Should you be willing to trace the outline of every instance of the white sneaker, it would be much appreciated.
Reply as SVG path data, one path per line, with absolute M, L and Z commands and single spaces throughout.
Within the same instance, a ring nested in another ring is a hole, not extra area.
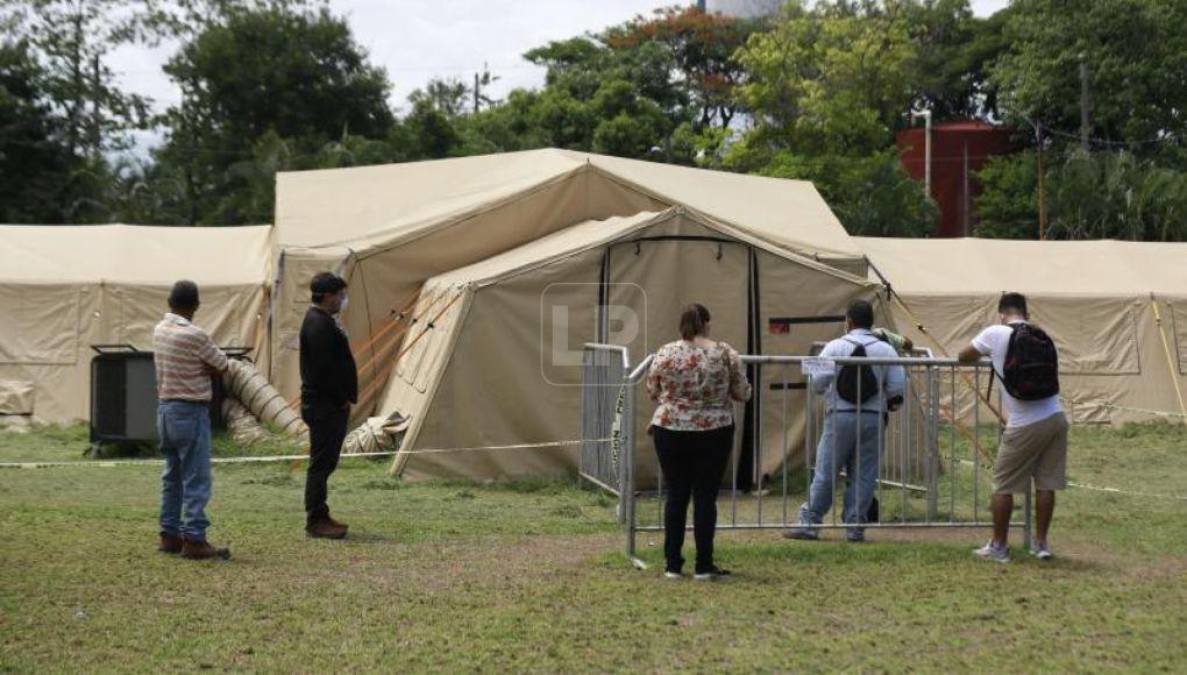
M 683 574 L 678 572 L 666 571 L 664 574 L 666 580 L 680 580 L 683 578 Z
M 1052 560 L 1054 556 L 1050 550 L 1049 545 L 1045 543 L 1032 542 L 1030 549 L 1031 554 L 1041 561 L 1048 561 Z
M 1002 563 L 1006 563 L 1010 562 L 1009 546 L 996 547 L 991 540 L 984 546 L 973 551 L 973 554 L 985 560 Z

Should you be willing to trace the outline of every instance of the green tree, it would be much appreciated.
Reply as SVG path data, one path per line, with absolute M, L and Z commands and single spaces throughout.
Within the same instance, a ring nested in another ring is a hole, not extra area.
M 771 32 L 753 35 L 738 57 L 750 74 L 748 82 L 740 88 L 740 94 L 755 117 L 757 133 L 776 148 L 785 147 L 801 153 L 865 156 L 889 146 L 893 129 L 911 103 L 910 70 L 917 53 L 899 3 L 888 3 L 886 11 L 875 5 L 855 7 L 843 2 L 819 2 L 813 11 L 807 11 L 801 2 L 791 2 Z
M 731 169 L 814 181 L 848 230 L 856 234 L 918 236 L 932 231 L 937 211 L 920 184 L 906 177 L 892 144 L 893 131 L 915 96 L 911 86 L 918 50 L 911 36 L 908 2 L 818 2 L 811 11 L 801 2 L 791 2 L 770 32 L 752 35 L 737 57 L 749 74 L 739 93 L 753 117 L 753 127 L 726 152 L 722 163 Z
M 1109 238 L 1151 241 L 1187 241 L 1187 174 L 1124 151 L 1083 152 L 1077 150 L 1055 165 L 1048 167 L 1045 173 L 1045 194 L 1048 223 L 1045 237 L 1055 239 L 1086 239 Z M 975 204 L 981 222 L 976 233 L 982 237 L 1037 238 L 1038 231 L 1036 162 L 1033 150 L 992 160 L 979 174 L 985 189 Z
M 180 176 L 183 223 L 246 223 L 271 221 L 271 207 L 264 191 L 255 187 L 257 178 L 283 167 L 311 164 L 319 150 L 335 140 L 349 136 L 385 138 L 394 123 L 385 99 L 390 86 L 383 71 L 367 63 L 365 52 L 355 42 L 345 21 L 324 11 L 308 12 L 279 6 L 260 10 L 230 9 L 220 22 L 209 26 L 189 41 L 164 69 L 183 91 L 182 103 L 169 109 L 164 118 L 169 130 L 165 145 L 155 154 L 158 162 L 172 165 Z
M 1050 222 L 1047 233 L 1050 238 L 1082 239 L 1109 238 L 1155 241 L 1178 241 L 1187 238 L 1187 177 L 1184 173 L 1161 167 L 1123 151 L 1122 152 L 1072 153 L 1065 162 L 1053 169 L 1050 193 Z
M 909 33 L 916 46 L 916 57 L 911 79 L 915 107 L 931 109 L 934 120 L 981 118 L 997 113 L 997 91 L 989 77 L 989 68 L 1005 48 L 1003 30 L 1010 12 L 1004 9 L 987 18 L 974 17 L 968 0 L 921 0 L 904 4 L 903 9 Z
M 744 81 L 746 72 L 734 54 L 752 35 L 763 27 L 763 21 L 701 12 L 695 7 L 657 9 L 653 18 L 640 16 L 629 22 L 606 30 L 600 38 L 606 45 L 617 52 L 637 50 L 644 44 L 656 44 L 668 52 L 668 58 L 678 74 L 674 80 L 661 83 L 670 91 L 653 98 L 661 105 L 688 106 L 687 113 L 676 113 L 675 117 L 688 119 L 697 131 L 709 127 L 728 128 L 740 111 L 736 88 Z
M 94 162 L 102 162 L 105 151 L 125 149 L 129 143 L 128 131 L 148 127 L 150 101 L 143 97 L 123 91 L 115 83 L 115 74 L 107 64 L 112 51 L 126 44 L 151 43 L 159 37 L 155 3 L 135 0 L 5 0 L 0 3 L 0 26 L 25 40 L 44 69 L 43 83 L 46 100 L 60 113 L 63 124 L 63 140 L 71 154 L 86 155 Z
M 975 202 L 977 218 L 975 234 L 982 237 L 999 238 L 1032 239 L 1038 236 L 1037 164 L 1035 151 L 1029 150 L 1015 154 L 993 158 L 976 174 L 982 190 Z
M 0 43 L 0 176 L 0 223 L 59 223 L 68 220 L 72 198 L 68 190 L 83 162 L 72 154 L 62 140 L 64 121 L 54 115 L 44 93 L 44 74 L 25 43 Z
M 413 103 L 413 107 L 408 116 L 402 120 L 397 151 L 404 160 L 435 159 L 451 156 L 463 141 L 454 123 L 454 118 L 436 106 L 428 99 L 420 99 Z
M 918 182 L 910 178 L 902 168 L 896 150 L 889 149 L 864 157 L 847 157 L 835 155 L 810 156 L 783 151 L 772 154 L 756 173 L 776 177 L 812 181 L 850 234 L 864 236 L 923 237 L 933 232 L 938 213 L 936 205 L 925 196 Z M 746 151 L 740 143 L 731 151 L 730 160 Z
M 991 70 L 1004 112 L 1017 123 L 1038 122 L 1065 141 L 1074 142 L 1080 127 L 1081 62 L 1087 67 L 1091 93 L 1091 137 L 1104 141 L 1103 148 L 1125 147 L 1142 155 L 1155 155 L 1182 144 L 1187 132 L 1187 90 L 1182 73 L 1187 72 L 1187 35 L 1181 28 L 1187 24 L 1187 2 L 1155 0 L 1084 0 L 1071 4 L 1063 0 L 1015 0 L 1004 25 L 1007 48 Z

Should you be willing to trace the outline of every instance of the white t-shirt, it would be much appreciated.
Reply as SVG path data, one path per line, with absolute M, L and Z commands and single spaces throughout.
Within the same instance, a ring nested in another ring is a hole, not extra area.
M 1036 401 L 1022 401 L 1014 398 L 1002 386 L 1001 393 L 1007 419 L 1007 428 L 1015 428 L 1025 426 L 1038 422 L 1063 411 L 1058 395 Z M 1013 329 L 1007 325 L 995 325 L 985 329 L 972 340 L 972 346 L 982 354 L 990 357 L 995 371 L 999 376 L 1004 374 L 1004 363 Z M 1024 323 L 1022 320 L 1010 323 Z

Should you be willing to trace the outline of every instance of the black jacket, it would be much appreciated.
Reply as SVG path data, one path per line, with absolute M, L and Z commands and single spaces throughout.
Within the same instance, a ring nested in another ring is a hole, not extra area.
M 330 314 L 316 307 L 310 307 L 305 315 L 299 337 L 300 353 L 301 391 L 303 405 L 315 406 L 327 404 L 340 409 L 347 403 L 357 403 L 358 387 L 356 364 L 350 349 L 349 340 Z

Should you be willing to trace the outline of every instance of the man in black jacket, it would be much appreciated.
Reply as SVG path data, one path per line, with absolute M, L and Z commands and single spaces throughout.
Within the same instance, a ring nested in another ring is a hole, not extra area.
M 337 317 L 347 304 L 346 281 L 330 272 L 320 272 L 311 281 L 312 305 L 306 313 L 300 333 L 300 356 L 302 416 L 309 427 L 311 447 L 304 500 L 307 518 L 306 531 L 310 537 L 340 539 L 346 536 L 347 526 L 331 518 L 327 502 L 327 481 L 338 465 L 342 443 L 345 439 L 351 403 L 357 403 L 358 387 L 356 367 L 347 336 Z

